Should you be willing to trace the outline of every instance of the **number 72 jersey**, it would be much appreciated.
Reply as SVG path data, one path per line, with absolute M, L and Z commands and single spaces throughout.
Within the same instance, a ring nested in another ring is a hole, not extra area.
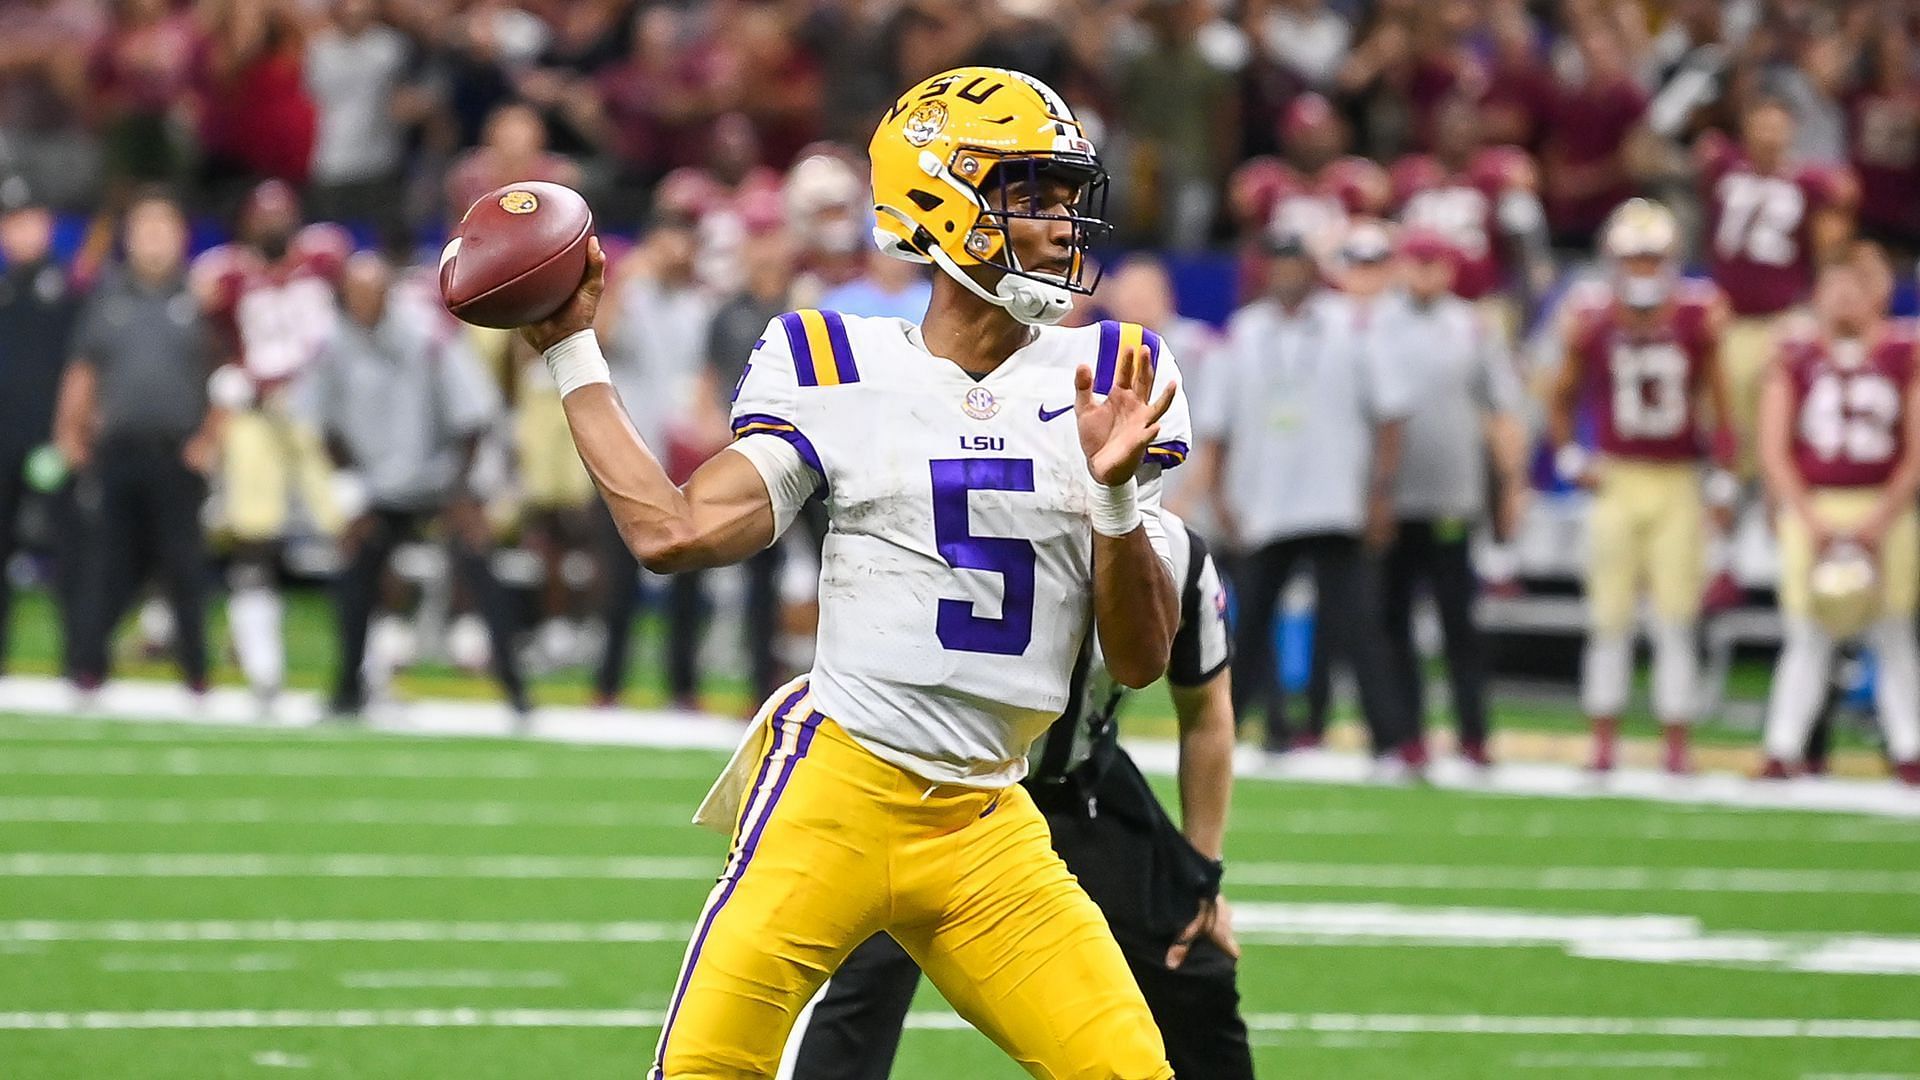
M 1090 510 L 1093 488 L 1073 411 L 1076 366 L 1094 368 L 1096 396 L 1105 396 L 1124 348 L 1145 344 L 1154 358 L 1156 394 L 1178 373 L 1159 336 L 1137 325 L 1108 322 L 1081 328 L 1045 327 L 990 374 L 976 380 L 954 363 L 925 351 L 911 322 L 800 310 L 770 323 L 734 393 L 734 448 L 752 460 L 767 482 L 781 529 L 810 494 L 824 497 L 830 522 L 822 553 L 819 632 L 810 688 L 819 709 L 875 754 L 929 780 L 996 788 L 1020 780 L 1028 747 L 1066 707 L 1077 659 L 1090 628 L 1093 579 Z M 1170 558 L 1157 513 L 1160 470 L 1183 461 L 1191 438 L 1184 394 L 1177 397 L 1138 475 L 1147 534 L 1164 560 Z

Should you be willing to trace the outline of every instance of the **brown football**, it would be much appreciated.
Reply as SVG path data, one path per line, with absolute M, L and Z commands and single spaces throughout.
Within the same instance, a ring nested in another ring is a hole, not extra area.
M 513 328 L 540 321 L 561 307 L 580 284 L 586 269 L 588 240 L 593 234 L 593 215 L 582 195 L 565 186 L 542 181 L 527 181 L 503 186 L 477 199 L 459 223 L 441 255 L 439 281 L 444 303 L 457 318 L 475 325 L 494 328 Z

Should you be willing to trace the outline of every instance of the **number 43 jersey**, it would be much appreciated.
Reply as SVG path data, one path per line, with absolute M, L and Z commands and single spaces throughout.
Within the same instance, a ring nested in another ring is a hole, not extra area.
M 874 754 L 931 781 L 997 788 L 1022 779 L 1027 748 L 1067 706 L 1075 659 L 1091 626 L 1093 579 L 1090 509 L 1093 486 L 1074 417 L 1074 373 L 1081 364 L 1094 369 L 1096 398 L 1110 390 L 1122 350 L 1144 344 L 1155 360 L 1155 394 L 1178 376 L 1173 360 L 1159 336 L 1134 324 L 1038 328 L 1031 342 L 979 380 L 921 347 L 918 329 L 906 321 L 801 310 L 776 317 L 757 344 L 733 397 L 734 449 L 751 459 L 767 482 L 781 532 L 810 495 L 824 497 L 830 522 L 821 560 L 819 632 L 810 687 L 819 708 Z M 1144 523 L 1163 562 L 1171 558 L 1158 516 L 1159 472 L 1184 460 L 1191 434 L 1183 393 L 1164 419 L 1138 475 Z
M 1889 321 L 1869 340 L 1842 342 L 1825 340 L 1814 331 L 1793 335 L 1781 345 L 1780 362 L 1792 388 L 1795 407 L 1793 446 L 1795 463 L 1805 482 L 1816 487 L 1867 487 L 1884 485 L 1892 476 L 1903 455 L 1905 407 L 1916 366 L 1916 339 L 1912 324 Z

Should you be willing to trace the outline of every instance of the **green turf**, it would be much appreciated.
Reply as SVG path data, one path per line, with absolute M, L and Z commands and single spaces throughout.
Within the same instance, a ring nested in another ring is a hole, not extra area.
M 0 874 L 0 1029 L 12 1014 L 243 1010 L 658 1010 L 664 1006 L 685 940 L 725 842 L 682 823 L 720 760 L 710 753 L 403 737 L 340 729 L 275 733 L 0 716 L 0 865 L 14 855 L 256 854 L 303 860 L 295 874 L 327 855 L 566 857 L 583 870 L 555 879 L 372 877 L 100 877 Z M 1811 942 L 1833 934 L 1920 937 L 1920 902 L 1871 875 L 1920 875 L 1920 823 L 1829 814 L 1737 811 L 1610 800 L 1538 799 L 1442 791 L 1243 783 L 1237 792 L 1227 888 L 1238 904 L 1406 905 L 1554 915 L 1662 915 L 1697 919 L 1701 933 Z M 1428 1033 L 1342 1030 L 1415 1018 L 1815 1019 L 1920 1020 L 1920 974 L 1819 974 L 1754 964 L 1662 963 L 1575 957 L 1562 943 L 1482 948 L 1429 941 L 1277 941 L 1250 934 L 1241 979 L 1262 1075 L 1395 1078 L 1694 1076 L 1773 1078 L 1909 1076 L 1920 1070 L 1920 1039 L 1679 1037 L 1652 1028 L 1619 1035 Z M 168 1080 L 277 1076 L 484 1080 L 546 1076 L 630 1078 L 643 1074 L 656 1031 L 640 1027 L 530 1027 L 0 1031 L 0 1076 L 8 1080 L 141 1077 Z M 36 940 L 19 920 L 71 923 L 245 920 L 646 923 L 657 939 L 608 943 Z M 913 1080 L 1011 1080 L 1020 1075 L 977 1033 L 942 1029 L 944 1005 L 923 986 L 895 1075 Z M 1304 868 L 1452 872 L 1447 888 L 1254 884 Z M 1682 888 L 1679 872 L 1739 870 L 1833 874 L 1834 887 L 1761 892 L 1730 880 Z M 1646 889 L 1557 888 L 1553 874 L 1640 867 Z M 610 877 L 598 869 L 635 856 L 674 860 L 645 866 L 692 869 L 656 880 Z

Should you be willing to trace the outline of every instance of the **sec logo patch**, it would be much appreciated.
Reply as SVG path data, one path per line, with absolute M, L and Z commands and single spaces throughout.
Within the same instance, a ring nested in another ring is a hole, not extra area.
M 511 214 L 521 215 L 531 213 L 538 209 L 539 204 L 538 199 L 532 192 L 516 189 L 501 196 L 499 203 L 502 209 Z
M 968 391 L 963 401 L 963 410 L 968 416 L 977 420 L 987 420 L 996 415 L 1000 406 L 991 391 L 984 387 L 977 386 Z

